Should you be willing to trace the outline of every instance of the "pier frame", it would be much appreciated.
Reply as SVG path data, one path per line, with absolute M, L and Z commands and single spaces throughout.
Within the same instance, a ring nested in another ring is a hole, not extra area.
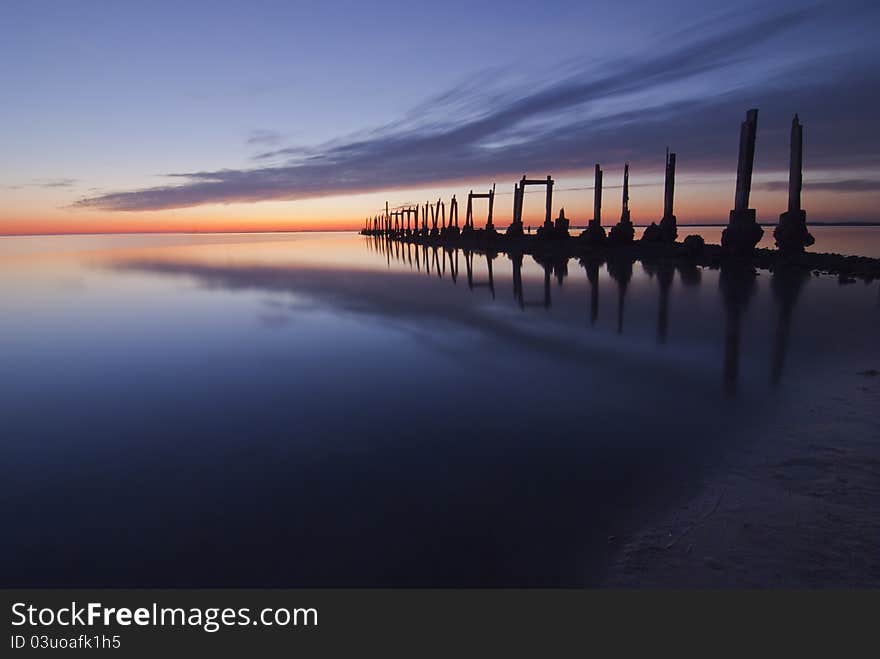
M 507 236 L 516 235 L 523 235 L 523 228 L 522 215 L 525 190 L 526 186 L 531 185 L 542 185 L 546 187 L 545 206 L 545 217 L 544 226 L 552 226 L 552 196 L 554 181 L 550 175 L 547 175 L 546 179 L 528 179 L 525 174 L 515 188 L 514 195 L 514 208 L 512 222 L 507 231 Z
M 474 193 L 472 189 L 469 193 L 466 211 L 466 218 L 464 227 L 462 233 L 475 230 L 474 224 L 473 203 L 474 199 L 488 199 L 488 210 L 487 219 L 485 227 L 486 231 L 491 232 L 495 231 L 493 223 L 493 213 L 495 190 L 495 183 L 487 193 Z

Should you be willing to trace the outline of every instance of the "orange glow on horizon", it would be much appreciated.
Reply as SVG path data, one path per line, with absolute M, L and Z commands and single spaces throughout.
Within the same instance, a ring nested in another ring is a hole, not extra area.
M 190 208 L 155 211 L 109 211 L 76 209 L 69 206 L 76 199 L 18 195 L 0 201 L 0 235 L 86 234 L 91 233 L 216 233 L 359 230 L 367 217 L 380 214 L 387 200 L 392 208 L 403 205 L 433 203 L 440 197 L 446 204 L 448 217 L 449 201 L 454 193 L 459 201 L 459 221 L 463 223 L 468 190 L 483 192 L 491 186 L 492 176 L 482 185 L 457 183 L 417 189 L 402 189 L 300 200 L 206 205 Z M 726 223 L 733 202 L 734 176 L 710 176 L 682 171 L 676 186 L 675 210 L 679 224 Z M 871 192 L 811 191 L 807 186 L 803 198 L 809 221 L 876 221 L 877 195 Z M 555 218 L 561 207 L 575 226 L 584 225 L 593 215 L 592 173 L 577 172 L 554 177 L 553 212 Z M 662 213 L 662 177 L 661 173 L 631 171 L 630 206 L 633 221 L 639 226 L 659 220 Z M 777 190 L 767 191 L 756 184 L 762 179 L 784 179 L 785 173 L 773 172 L 758 176 L 752 194 L 752 206 L 757 209 L 759 222 L 774 223 L 786 204 L 786 192 Z M 620 216 L 621 168 L 604 167 L 605 183 L 602 212 L 603 225 L 612 226 Z M 514 180 L 506 176 L 497 178 L 494 220 L 499 227 L 505 227 L 510 221 Z M 527 194 L 524 205 L 524 221 L 534 227 L 544 220 L 544 190 L 535 189 Z M 487 210 L 485 200 L 477 200 L 474 209 L 476 224 L 481 225 L 485 220 Z

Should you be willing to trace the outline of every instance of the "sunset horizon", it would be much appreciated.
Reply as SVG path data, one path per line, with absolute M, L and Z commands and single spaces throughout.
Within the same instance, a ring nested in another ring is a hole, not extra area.
M 576 223 L 590 219 L 593 164 L 606 169 L 606 207 L 613 210 L 624 162 L 631 162 L 634 220 L 644 225 L 662 216 L 663 151 L 669 147 L 679 155 L 678 215 L 683 223 L 723 222 L 732 203 L 739 115 L 751 106 L 762 109 L 755 168 L 755 205 L 761 222 L 770 222 L 784 209 L 788 123 L 797 112 L 805 124 L 804 197 L 813 222 L 880 222 L 880 166 L 872 123 L 878 108 L 876 67 L 865 66 L 873 52 L 866 26 L 878 10 L 868 2 L 818 3 L 761 10 L 710 10 L 685 27 L 658 13 L 651 22 L 628 21 L 628 49 L 611 48 L 603 34 L 620 20 L 620 10 L 560 6 L 537 21 L 545 30 L 558 29 L 558 44 L 583 15 L 583 28 L 593 40 L 526 60 L 501 29 L 462 28 L 482 37 L 453 56 L 440 42 L 424 41 L 390 80 L 382 71 L 327 51 L 310 37 L 299 43 L 281 30 L 285 8 L 245 17 L 233 2 L 210 13 L 184 11 L 163 26 L 162 39 L 151 39 L 150 24 L 163 19 L 163 10 L 135 22 L 123 10 L 98 14 L 101 3 L 43 17 L 36 3 L 14 7 L 4 28 L 3 67 L 47 31 L 68 48 L 40 54 L 6 76 L 9 102 L 3 112 L 0 133 L 6 148 L 0 171 L 0 234 L 305 230 L 356 229 L 387 201 L 394 207 L 498 185 L 500 223 L 509 219 L 512 184 L 523 174 L 558 177 L 557 202 Z M 359 11 L 366 23 L 414 20 L 390 6 Z M 350 31 L 329 13 L 312 16 L 314 28 L 340 37 Z M 192 48 L 186 33 L 196 25 L 213 27 L 212 37 Z M 322 62 L 292 75 L 283 62 L 299 59 Z M 370 44 L 376 62 L 395 55 L 394 45 Z M 234 77 L 205 74 L 204 64 L 214 59 Z M 411 86 L 428 64 L 436 81 L 426 86 Z M 357 87 L 356 98 L 324 111 L 330 98 L 350 97 Z M 526 218 L 540 220 L 538 204 L 525 210 Z M 419 18 L 429 21 L 434 10 L 422 5 Z M 115 28 L 124 24 L 128 37 L 122 40 Z

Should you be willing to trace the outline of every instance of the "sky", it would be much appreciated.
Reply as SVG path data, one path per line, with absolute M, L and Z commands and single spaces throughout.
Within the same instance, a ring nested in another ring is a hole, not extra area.
M 523 176 L 556 179 L 553 205 L 578 224 L 591 218 L 593 166 L 600 162 L 604 171 L 603 219 L 610 223 L 619 212 L 623 162 L 631 162 L 630 206 L 635 223 L 648 224 L 662 216 L 662 180 L 666 147 L 677 153 L 676 212 L 680 223 L 725 222 L 733 202 L 739 126 L 749 108 L 760 109 L 752 201 L 760 221 L 773 222 L 786 207 L 788 142 L 792 116 L 797 112 L 804 125 L 804 206 L 811 221 L 880 221 L 880 48 L 874 35 L 880 12 L 877 2 L 732 2 L 682 0 L 613 2 L 399 2 L 153 1 L 149 2 L 4 0 L 0 13 L 0 234 L 161 231 L 245 231 L 356 228 L 384 207 L 444 200 L 497 185 L 495 223 L 509 223 L 514 182 Z M 538 189 L 524 201 L 526 222 L 543 219 L 544 196 Z

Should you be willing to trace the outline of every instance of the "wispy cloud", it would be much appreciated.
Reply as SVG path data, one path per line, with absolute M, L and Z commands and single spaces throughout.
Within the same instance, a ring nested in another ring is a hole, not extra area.
M 15 190 L 19 190 L 29 188 L 42 188 L 46 189 L 61 188 L 70 188 L 74 187 L 78 184 L 79 180 L 74 178 L 41 178 L 39 179 L 32 179 L 29 183 L 4 185 L 0 186 L 0 189 Z
M 35 179 L 30 185 L 34 187 L 49 188 L 68 188 L 73 187 L 78 183 L 78 179 L 72 178 L 51 178 L 47 179 Z
M 636 56 L 575 69 L 552 81 L 498 90 L 490 84 L 469 84 L 441 93 L 393 123 L 365 133 L 315 146 L 276 149 L 260 154 L 262 161 L 282 161 L 254 169 L 228 169 L 172 174 L 185 183 L 86 197 L 75 206 L 120 211 L 160 210 L 205 204 L 297 199 L 360 192 L 533 171 L 571 171 L 597 161 L 627 159 L 654 169 L 668 143 L 680 153 L 680 162 L 711 171 L 731 170 L 739 121 L 744 109 L 757 105 L 772 116 L 783 117 L 797 109 L 808 108 L 823 121 L 808 125 L 810 163 L 876 163 L 880 157 L 880 139 L 873 127 L 880 75 L 873 67 L 842 71 L 831 61 L 810 62 L 810 75 L 803 75 L 804 62 L 757 77 L 747 87 L 735 80 L 725 87 L 724 80 L 762 52 L 761 48 L 805 25 L 827 19 L 826 7 L 816 5 L 753 19 L 730 19 L 725 28 L 712 30 L 709 24 L 678 34 L 665 51 L 659 46 Z M 782 121 L 775 130 L 762 128 L 762 139 L 783 145 L 786 124 Z M 784 149 L 776 149 L 780 155 L 764 157 L 763 163 L 782 165 Z
M 279 131 L 268 129 L 258 129 L 252 131 L 246 141 L 247 145 L 268 146 L 278 146 L 282 141 L 282 135 Z
M 846 192 L 880 192 L 880 180 L 864 179 L 843 179 L 839 180 L 826 180 L 804 181 L 803 185 L 804 189 L 819 191 Z M 788 189 L 788 180 L 775 180 L 773 181 L 767 181 L 757 184 L 756 188 L 768 191 L 782 191 Z

